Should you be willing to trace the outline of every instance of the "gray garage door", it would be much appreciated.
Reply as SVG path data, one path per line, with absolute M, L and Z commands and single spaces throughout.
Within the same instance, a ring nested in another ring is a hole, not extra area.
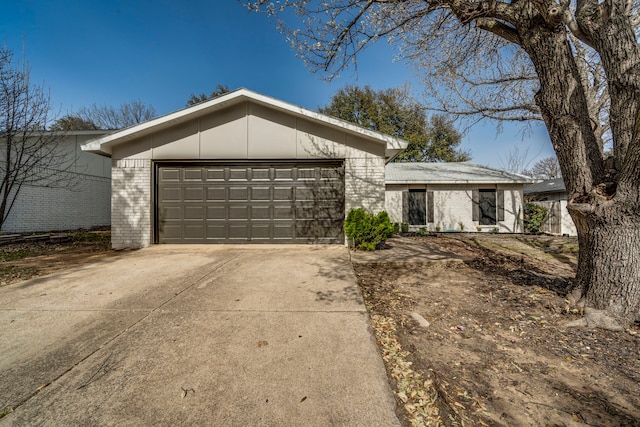
M 343 243 L 344 195 L 344 171 L 342 163 L 251 163 L 242 164 L 156 164 L 156 242 L 163 243 Z

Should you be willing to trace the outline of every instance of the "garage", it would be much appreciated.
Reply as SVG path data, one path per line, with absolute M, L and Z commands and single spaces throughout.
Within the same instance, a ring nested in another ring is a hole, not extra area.
M 241 164 L 215 163 L 207 164 L 156 163 L 157 196 L 156 221 L 156 243 L 343 243 L 344 193 L 344 167 L 338 162 L 278 163 L 249 162 Z
M 385 203 L 385 165 L 407 147 L 406 141 L 383 134 L 245 89 L 239 89 L 221 96 L 122 130 L 93 139 L 83 145 L 81 149 L 111 158 L 111 241 L 113 249 L 140 248 L 155 244 L 239 244 L 280 243 L 345 244 L 343 225 L 347 213 L 353 208 L 363 208 L 372 212 L 383 211 Z

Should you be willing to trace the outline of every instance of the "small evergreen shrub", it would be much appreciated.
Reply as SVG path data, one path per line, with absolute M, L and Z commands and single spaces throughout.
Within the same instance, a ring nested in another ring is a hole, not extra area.
M 384 211 L 377 214 L 370 213 L 361 208 L 357 208 L 350 211 L 347 216 L 344 227 L 345 233 L 353 247 L 363 250 L 373 251 L 385 242 L 388 238 L 392 237 L 394 230 L 394 225 L 390 222 L 388 214 Z
M 527 203 L 525 206 L 524 215 L 524 227 L 526 232 L 532 233 L 536 234 L 539 233 L 543 223 L 546 218 L 547 214 L 547 209 L 541 206 L 531 203 Z
M 408 233 L 409 231 L 409 223 L 405 222 L 402 222 L 401 225 L 401 229 L 402 233 Z

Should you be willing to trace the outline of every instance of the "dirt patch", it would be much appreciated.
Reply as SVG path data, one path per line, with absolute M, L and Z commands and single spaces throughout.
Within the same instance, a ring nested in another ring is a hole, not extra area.
M 623 332 L 564 328 L 563 324 L 581 315 L 567 306 L 564 298 L 576 265 L 577 242 L 573 239 L 543 237 L 459 234 L 436 237 L 414 238 L 416 243 L 470 258 L 469 262 L 393 264 L 387 263 L 353 264 L 376 330 L 393 331 L 399 347 L 387 344 L 393 339 L 377 335 L 398 399 L 399 415 L 405 425 L 516 426 L 525 425 L 548 426 L 640 426 L 640 329 L 635 327 Z M 406 360 L 406 366 L 398 361 L 398 354 Z
M 74 266 L 98 260 L 107 257 L 113 256 L 119 253 L 110 249 L 110 232 L 106 230 L 96 230 L 92 231 L 83 231 L 69 232 L 67 241 L 60 241 L 52 242 L 46 241 L 15 243 L 7 244 L 0 246 L 0 286 L 5 286 L 16 282 L 51 273 Z

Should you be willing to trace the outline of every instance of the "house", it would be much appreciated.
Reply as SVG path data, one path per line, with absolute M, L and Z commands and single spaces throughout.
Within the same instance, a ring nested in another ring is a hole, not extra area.
M 430 231 L 485 231 L 519 233 L 523 232 L 523 185 L 532 182 L 531 178 L 466 162 L 457 163 L 389 163 L 386 167 L 385 190 L 385 208 L 393 222 L 408 223 L 412 229 L 424 228 Z
M 142 247 L 157 243 L 344 243 L 343 224 L 346 212 L 355 206 L 378 212 L 385 207 L 385 164 L 407 147 L 406 141 L 379 133 L 244 89 L 240 89 L 208 101 L 87 142 L 81 147 L 85 151 L 111 157 L 112 171 L 111 213 L 112 225 L 112 244 L 113 248 Z
M 541 229 L 542 232 L 553 234 L 571 236 L 576 236 L 577 232 L 573 221 L 567 209 L 567 205 L 568 197 L 563 179 L 561 178 L 555 178 L 527 185 L 524 188 L 525 201 L 547 208 L 547 215 Z
M 33 186 L 26 183 L 22 186 L 13 206 L 3 226 L 2 231 L 12 233 L 22 233 L 57 230 L 69 230 L 110 225 L 111 163 L 110 159 L 87 152 L 81 151 L 81 145 L 91 139 L 104 135 L 106 131 L 73 131 L 67 132 L 57 148 L 68 160 L 63 162 L 71 166 L 60 172 L 65 182 L 51 186 Z

